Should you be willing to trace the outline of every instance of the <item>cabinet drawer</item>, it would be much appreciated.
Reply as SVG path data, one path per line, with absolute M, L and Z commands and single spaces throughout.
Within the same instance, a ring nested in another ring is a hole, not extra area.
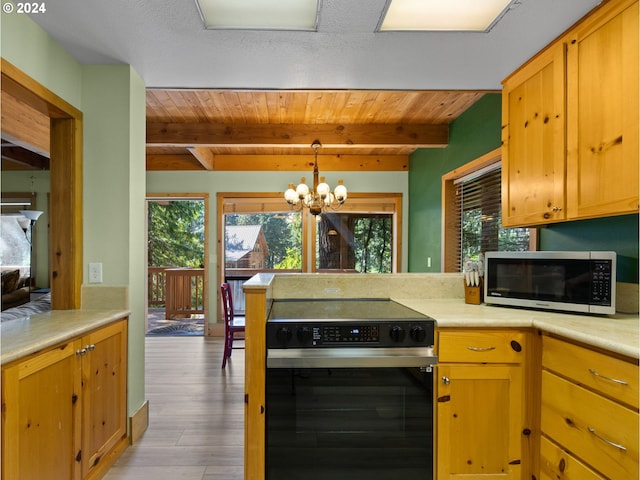
M 542 371 L 541 431 L 586 463 L 609 478 L 622 479 L 638 479 L 638 438 L 637 431 L 639 418 L 637 412 L 594 393 L 555 375 L 547 371 Z
M 543 339 L 543 354 L 542 361 L 543 367 L 573 380 L 578 383 L 602 393 L 608 397 L 632 406 L 638 409 L 639 383 L 639 372 L 638 365 L 550 337 L 546 336 Z
M 459 331 L 452 330 L 439 332 L 438 359 L 441 363 L 451 362 L 460 363 L 520 363 L 524 361 L 525 334 L 521 332 L 503 330 L 497 331 Z
M 604 478 L 593 471 L 571 455 L 543 436 L 541 437 L 540 452 L 540 480 L 555 480 L 559 479 L 568 480 L 604 480 Z

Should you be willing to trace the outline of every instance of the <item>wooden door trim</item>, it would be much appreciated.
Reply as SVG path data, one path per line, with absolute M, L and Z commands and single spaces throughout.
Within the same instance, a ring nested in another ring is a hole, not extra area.
M 209 336 L 213 334 L 210 331 L 208 317 L 209 319 L 209 266 L 209 233 L 210 229 L 209 218 L 209 193 L 199 193 L 195 192 L 187 193 L 168 193 L 147 193 L 145 201 L 147 202 L 154 199 L 185 200 L 202 200 L 204 204 L 204 257 L 203 266 L 204 270 L 203 293 L 203 309 L 205 321 L 204 324 L 204 336 Z M 145 316 L 148 311 L 148 292 L 145 292 Z M 145 253 L 146 263 L 148 263 L 147 243 L 145 241 Z M 148 237 L 148 224 L 145 235 Z M 149 265 L 145 265 L 145 270 L 148 266 Z M 146 320 L 145 322 L 145 330 L 146 328 Z
M 49 117 L 51 123 L 50 150 L 51 167 L 50 178 L 51 203 L 49 213 L 50 234 L 49 243 L 51 264 L 50 281 L 52 294 L 51 305 L 52 310 L 79 309 L 81 305 L 81 297 L 83 250 L 83 223 L 82 194 L 83 188 L 82 165 L 83 158 L 82 133 L 83 118 L 82 112 L 4 59 L 1 59 L 1 88 L 3 92 L 10 95 Z

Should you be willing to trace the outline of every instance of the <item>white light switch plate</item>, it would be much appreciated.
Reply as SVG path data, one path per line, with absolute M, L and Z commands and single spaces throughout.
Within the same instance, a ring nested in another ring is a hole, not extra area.
M 89 283 L 102 283 L 102 263 L 89 263 Z

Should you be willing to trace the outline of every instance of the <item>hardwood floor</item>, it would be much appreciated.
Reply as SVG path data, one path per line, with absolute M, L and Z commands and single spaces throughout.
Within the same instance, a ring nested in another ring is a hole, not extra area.
M 178 337 L 146 337 L 146 397 L 149 401 L 150 416 L 148 429 L 136 444 L 128 448 L 108 473 L 104 480 L 243 480 L 243 452 L 244 432 L 243 428 L 244 364 L 244 351 L 236 350 L 224 370 L 221 369 L 223 339 L 198 336 Z

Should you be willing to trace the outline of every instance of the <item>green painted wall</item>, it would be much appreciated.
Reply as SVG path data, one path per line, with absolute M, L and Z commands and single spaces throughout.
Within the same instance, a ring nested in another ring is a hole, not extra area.
M 28 75 L 77 108 L 81 106 L 82 80 L 82 66 L 58 44 L 26 14 L 4 14 L 0 15 L 0 49 L 2 58 L 10 62 Z
M 565 251 L 574 250 L 589 250 L 596 251 L 600 250 L 613 251 L 617 252 L 617 280 L 623 282 L 638 283 L 639 245 L 639 215 L 624 215 L 611 217 L 568 222 L 550 225 L 540 230 L 540 249 Z
M 442 175 L 500 146 L 501 118 L 500 94 L 486 95 L 450 125 L 450 145 L 444 149 L 418 150 L 410 157 L 409 193 L 409 245 L 408 272 L 439 272 L 441 268 L 441 179 Z M 539 250 L 609 250 L 618 253 L 618 281 L 638 283 L 639 245 L 639 215 L 625 215 L 605 218 L 551 224 L 539 230 Z M 431 268 L 427 267 L 427 257 L 431 257 Z
M 441 149 L 422 149 L 417 151 L 410 157 L 409 182 L 409 229 L 408 272 L 441 272 L 441 179 L 442 175 L 499 147 L 501 142 L 501 98 L 500 94 L 487 94 L 478 101 L 450 125 L 449 145 Z M 428 267 L 428 258 L 431 258 L 431 268 Z
M 129 413 L 133 414 L 144 402 L 145 272 L 145 191 L 145 141 L 145 84 L 129 65 L 83 65 L 83 84 L 82 107 L 84 122 L 83 195 L 84 283 L 88 283 L 88 263 L 98 262 L 103 264 L 103 281 L 105 285 L 127 285 L 129 289 L 129 308 L 131 312 L 129 319 Z

